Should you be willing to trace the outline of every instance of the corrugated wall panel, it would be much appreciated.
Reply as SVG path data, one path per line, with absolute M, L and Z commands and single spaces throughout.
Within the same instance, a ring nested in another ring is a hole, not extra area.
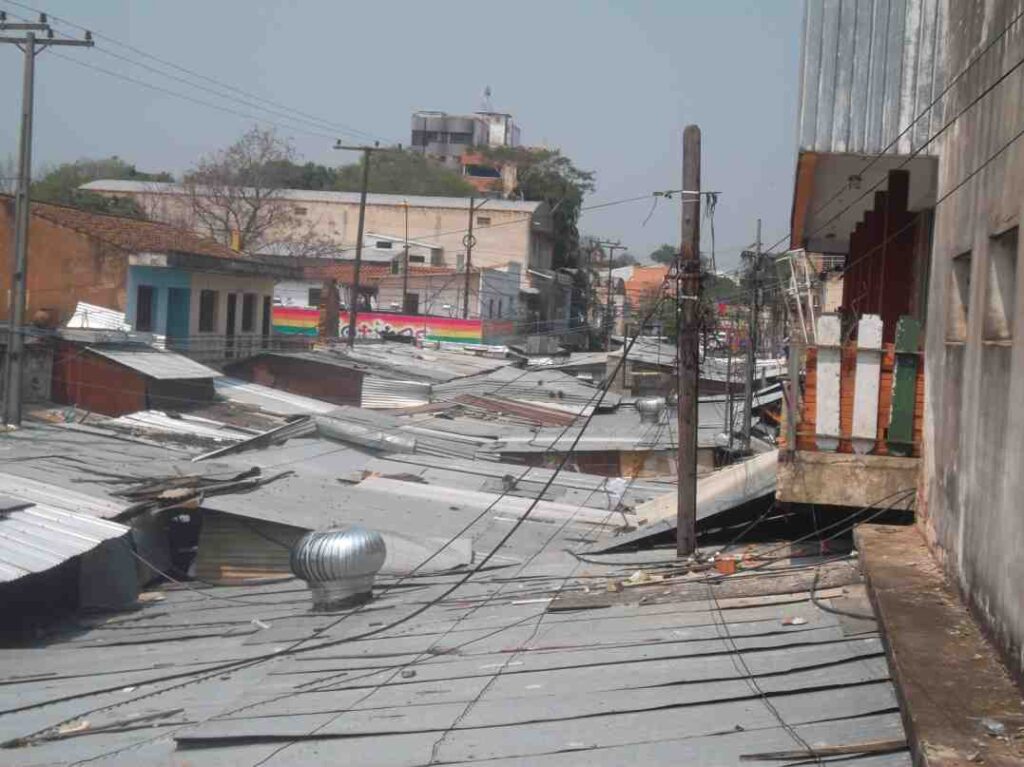
M 361 404 L 362 408 L 381 409 L 394 409 L 420 406 L 429 403 L 431 398 L 431 384 L 414 381 L 397 381 L 370 376 L 366 376 L 362 382 Z
M 804 151 L 874 153 L 886 147 L 926 109 L 943 85 L 942 49 L 944 22 L 943 0 L 808 0 L 804 20 L 800 81 L 799 148 Z M 890 151 L 906 154 L 921 146 L 938 124 L 939 109 L 927 112 Z

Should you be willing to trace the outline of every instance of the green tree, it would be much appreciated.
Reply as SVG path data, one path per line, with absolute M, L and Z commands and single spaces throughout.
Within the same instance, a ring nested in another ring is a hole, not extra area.
M 466 197 L 473 195 L 476 190 L 458 174 L 439 163 L 414 152 L 400 149 L 383 149 L 372 154 L 369 187 L 370 193 Z M 300 164 L 288 159 L 273 160 L 267 168 L 284 188 L 313 190 L 359 192 L 362 184 L 362 162 L 333 167 L 311 162 Z
M 679 250 L 677 246 L 667 244 L 663 244 L 649 254 L 649 258 L 656 263 L 663 264 L 671 264 L 676 260 Z
M 554 268 L 579 266 L 580 242 L 578 223 L 584 197 L 594 190 L 594 172 L 578 169 L 572 161 L 557 150 L 516 147 L 495 147 L 481 149 L 483 156 L 493 162 L 514 164 L 517 169 L 517 184 L 514 194 L 525 200 L 547 202 L 552 212 L 554 238 L 553 249 L 553 264 Z
M 371 193 L 460 197 L 468 197 L 476 193 L 474 187 L 461 176 L 438 162 L 412 151 L 401 149 L 385 149 L 371 154 L 369 189 Z M 362 164 L 358 162 L 335 168 L 331 188 L 337 191 L 357 192 L 362 188 Z
M 144 211 L 130 198 L 112 198 L 80 189 L 83 184 L 99 179 L 110 179 L 163 182 L 173 181 L 171 174 L 165 172 L 149 173 L 138 171 L 135 166 L 115 156 L 104 159 L 84 159 L 69 163 L 65 163 L 45 169 L 39 179 L 32 183 L 30 192 L 32 199 L 47 202 L 74 207 L 95 212 L 129 216 L 137 218 L 145 218 Z

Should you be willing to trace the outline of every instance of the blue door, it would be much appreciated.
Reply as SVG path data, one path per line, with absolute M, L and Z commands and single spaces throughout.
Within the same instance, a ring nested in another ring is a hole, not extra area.
M 190 290 L 182 288 L 169 288 L 168 293 L 167 326 L 166 326 L 167 344 L 169 348 L 187 349 L 188 345 L 189 328 Z

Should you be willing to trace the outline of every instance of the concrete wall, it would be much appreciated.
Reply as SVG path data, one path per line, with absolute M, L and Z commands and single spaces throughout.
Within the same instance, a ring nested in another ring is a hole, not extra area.
M 47 309 L 53 312 L 55 322 L 61 323 L 72 315 L 78 300 L 123 311 L 126 305 L 127 254 L 119 249 L 37 217 L 31 217 L 29 228 L 29 251 L 28 256 L 26 318 L 31 320 L 37 311 Z M 14 205 L 12 199 L 0 199 L 0 319 L 8 320 L 13 257 Z
M 505 267 L 512 260 L 520 265 L 523 284 L 529 284 L 528 269 L 544 270 L 552 267 L 552 243 L 546 232 L 550 232 L 550 215 L 485 203 L 475 215 L 473 265 L 483 268 Z M 451 207 L 417 206 L 414 197 L 410 197 L 408 210 L 409 238 L 442 248 L 441 265 L 456 268 L 465 249 L 462 241 L 468 226 L 468 199 L 452 198 Z M 326 194 L 313 192 L 307 197 L 295 190 L 289 198 L 289 203 L 306 211 L 298 220 L 305 232 L 343 247 L 354 247 L 357 237 L 358 213 L 358 195 L 352 195 L 350 201 Z M 96 192 L 110 196 L 132 197 L 152 219 L 193 228 L 208 235 L 195 221 L 184 196 L 158 184 L 147 184 L 132 192 Z M 366 209 L 365 232 L 404 238 L 406 210 L 399 195 L 370 195 Z M 287 231 L 274 234 L 283 237 Z
M 1024 514 L 1021 507 L 1024 493 L 1024 285 L 1021 274 L 1019 244 L 1013 242 L 1024 194 L 1024 145 L 1017 140 L 936 209 L 928 300 L 926 347 L 926 388 L 925 448 L 920 505 L 927 535 L 974 610 L 981 616 L 1017 673 L 1024 671 Z M 982 166 L 1021 129 L 1024 76 L 1020 68 L 945 133 L 940 144 L 940 197 Z M 1002 0 L 965 0 L 949 5 L 946 71 L 959 72 L 1019 11 L 1019 3 Z M 1019 22 L 981 60 L 952 92 L 946 110 L 954 115 L 1024 54 L 1024 27 Z
M 173 288 L 189 290 L 189 313 L 187 337 L 175 337 L 170 343 L 173 348 L 187 352 L 193 357 L 214 360 L 224 358 L 228 314 L 227 307 L 229 293 L 237 295 L 234 328 L 234 344 L 230 356 L 240 356 L 261 347 L 264 297 L 274 297 L 275 285 L 271 278 L 216 274 L 176 269 L 133 265 L 129 269 L 125 310 L 128 322 L 134 327 L 136 320 L 138 286 L 147 285 L 155 288 L 155 307 L 153 333 L 171 336 L 167 323 L 169 290 Z M 204 290 L 218 291 L 214 330 L 205 332 L 199 330 L 200 294 Z M 251 331 L 243 331 L 242 320 L 243 296 L 248 293 L 255 296 L 254 322 Z

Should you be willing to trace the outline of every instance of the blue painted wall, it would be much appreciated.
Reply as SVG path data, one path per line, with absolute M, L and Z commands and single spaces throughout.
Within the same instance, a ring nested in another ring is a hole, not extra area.
M 191 289 L 190 272 L 181 270 L 140 266 L 131 266 L 129 269 L 127 291 L 126 318 L 131 326 L 135 327 L 137 291 L 139 285 L 152 286 L 155 290 L 154 332 L 164 336 L 167 331 L 168 292 L 170 288 Z

